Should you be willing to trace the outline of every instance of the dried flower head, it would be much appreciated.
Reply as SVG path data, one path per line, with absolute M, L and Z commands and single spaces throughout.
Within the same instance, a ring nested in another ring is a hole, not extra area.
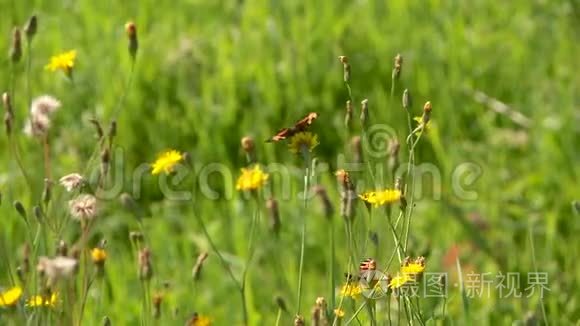
M 73 218 L 79 221 L 84 222 L 91 220 L 96 216 L 97 212 L 97 202 L 96 198 L 92 195 L 88 194 L 82 194 L 77 197 L 69 202 L 69 209 L 71 214 Z
M 361 109 L 360 120 L 363 127 L 365 127 L 368 125 L 369 121 L 368 103 L 368 99 L 365 99 L 361 101 Z
M 255 165 L 252 169 L 248 168 L 241 168 L 242 173 L 239 177 L 236 183 L 236 189 L 242 191 L 255 190 L 259 189 L 266 184 L 267 180 L 268 180 L 269 176 L 268 174 L 262 171 L 259 165 Z
M 66 189 L 66 191 L 70 192 L 81 187 L 84 181 L 84 179 L 80 174 L 76 173 L 72 173 L 65 176 L 64 176 L 59 179 L 59 183 Z
M 192 276 L 194 280 L 199 280 L 201 277 L 201 273 L 203 265 L 208 256 L 208 252 L 203 252 L 198 255 L 197 259 L 192 271 Z
M 346 110 L 344 122 L 346 127 L 349 129 L 350 129 L 352 125 L 351 123 L 353 112 L 352 104 L 350 100 L 347 100 L 346 103 Z
M 151 174 L 154 175 L 160 174 L 162 172 L 169 174 L 173 172 L 177 164 L 181 162 L 184 158 L 183 154 L 175 150 L 169 150 L 160 154 L 157 159 L 152 165 L 152 169 Z
M 330 221 L 334 212 L 334 208 L 328 196 L 328 194 L 324 187 L 320 185 L 317 185 L 313 187 L 313 191 L 320 199 L 321 200 L 324 213 L 325 217 Z
M 47 280 L 47 286 L 50 287 L 55 284 L 55 282 L 62 279 L 66 279 L 71 277 L 77 272 L 78 268 L 78 260 L 72 258 L 61 256 L 57 256 L 51 259 L 47 257 L 40 257 L 38 261 L 37 270 L 39 274 L 44 276 Z
M 338 56 L 339 60 L 343 65 L 343 78 L 344 82 L 348 83 L 350 81 L 351 73 L 351 69 L 350 65 L 346 56 Z
M 392 75 L 393 80 L 398 79 L 400 76 L 402 68 L 403 60 L 403 56 L 402 58 L 401 54 L 397 54 L 394 59 L 394 65 Z
M 10 60 L 14 63 L 15 63 L 19 62 L 22 56 L 22 49 L 21 32 L 19 28 L 16 26 L 13 30 L 12 37 L 12 41 L 9 54 Z
M 153 269 L 151 259 L 151 253 L 149 249 L 145 248 L 139 251 L 139 276 L 141 280 L 150 280 L 153 275 Z
M 305 325 L 305 321 L 303 317 L 299 315 L 296 315 L 294 321 L 294 326 L 303 326 Z
M 29 136 L 40 137 L 46 135 L 51 125 L 51 115 L 61 107 L 61 102 L 49 95 L 44 95 L 34 99 L 31 105 L 30 112 L 30 116 L 25 126 L 24 132 Z
M 268 211 L 269 217 L 270 230 L 277 236 L 279 235 L 280 228 L 281 226 L 279 210 L 278 206 L 278 202 L 275 198 L 271 198 L 266 201 L 266 207 Z
M 412 105 L 412 99 L 410 91 L 407 89 L 405 89 L 403 93 L 402 99 L 402 103 L 403 107 L 405 110 L 409 110 Z

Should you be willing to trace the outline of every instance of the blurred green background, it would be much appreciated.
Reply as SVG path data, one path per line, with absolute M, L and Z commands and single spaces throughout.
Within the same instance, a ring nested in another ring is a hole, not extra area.
M 2 11 L 0 53 L 8 54 L 12 27 L 23 25 L 31 14 L 37 14 L 40 28 L 32 44 L 30 86 L 32 97 L 50 93 L 63 102 L 50 133 L 54 178 L 73 172 L 98 170 L 98 162 L 88 162 L 97 144 L 89 118 L 98 118 L 106 126 L 126 91 L 118 119 L 114 172 L 125 180 L 122 191 L 132 192 L 135 168 L 154 159 L 160 151 L 171 148 L 190 153 L 193 170 L 177 188 L 194 190 L 192 201 L 167 201 L 156 177 L 145 175 L 141 194 L 133 194 L 146 215 L 142 225 L 153 254 L 155 270 L 154 289 L 163 289 L 163 282 L 168 280 L 161 324 L 182 324 L 194 310 L 210 316 L 217 325 L 242 324 L 241 306 L 238 293 L 200 230 L 195 214 L 202 216 L 214 241 L 238 273 L 247 256 L 247 233 L 256 204 L 230 189 L 246 160 L 239 144 L 244 135 L 254 136 L 260 164 L 282 163 L 292 171 L 291 199 L 279 198 L 282 229 L 278 239 L 268 231 L 267 212 L 262 207 L 256 254 L 249 271 L 247 300 L 252 325 L 273 325 L 278 310 L 272 298 L 279 293 L 287 302 L 290 312 L 283 314 L 282 325 L 291 323 L 296 305 L 300 218 L 308 218 L 303 313 L 307 316 L 317 296 L 329 296 L 328 227 L 317 201 L 312 200 L 306 213 L 301 209 L 301 160 L 288 152 L 285 145 L 263 143 L 272 133 L 312 111 L 321 113 L 312 129 L 321 139 L 314 156 L 330 167 L 318 177 L 338 210 L 338 188 L 332 172 L 341 167 L 338 156 L 352 157 L 349 138 L 360 131 L 344 128 L 344 103 L 348 99 L 338 55 L 348 55 L 352 68 L 352 86 L 357 127 L 361 99 L 369 98 L 371 123 L 390 126 L 401 142 L 401 161 L 406 162 L 407 119 L 399 98 L 406 87 L 413 93 L 413 115 L 420 115 L 423 102 L 432 101 L 434 129 L 418 144 L 417 161 L 435 165 L 441 174 L 441 186 L 417 199 L 411 234 L 411 253 L 427 255 L 427 271 L 455 273 L 455 254 L 466 272 L 533 272 L 532 237 L 538 270 L 549 273 L 549 290 L 544 299 L 548 318 L 554 324 L 570 324 L 580 319 L 580 275 L 578 268 L 580 218 L 571 205 L 580 198 L 579 176 L 580 170 L 580 4 L 576 1 L 330 1 L 31 1 L 0 0 Z M 116 198 L 104 201 L 102 214 L 93 232 L 92 244 L 105 237 L 108 241 L 108 294 L 97 309 L 98 293 L 88 299 L 85 324 L 97 324 L 107 314 L 116 325 L 137 325 L 142 314 L 136 264 L 127 233 L 140 227 L 133 215 L 123 209 Z M 28 210 L 39 201 L 43 177 L 41 148 L 37 141 L 18 135 L 24 164 L 37 185 L 32 193 L 26 188 L 4 135 L 0 139 L 0 193 L 0 250 L 15 266 L 29 231 L 11 204 L 20 199 Z M 538 298 L 499 298 L 495 290 L 490 297 L 469 299 L 469 315 L 465 313 L 458 288 L 450 285 L 447 322 L 487 324 L 506 324 L 533 316 L 542 321 Z M 27 114 L 25 50 L 23 61 L 13 67 L 6 54 L 0 66 L 0 88 L 8 90 L 14 75 L 16 130 L 20 132 Z M 481 168 L 481 176 L 466 186 L 478 196 L 466 201 L 453 192 L 452 175 L 459 165 L 470 161 Z M 51 55 L 72 49 L 79 51 L 73 81 L 44 69 Z M 229 180 L 213 174 L 208 181 L 221 197 L 214 201 L 203 194 L 198 176 L 212 163 L 219 163 L 232 174 Z M 126 90 L 131 69 L 124 24 L 131 19 L 137 24 L 140 45 L 131 86 Z M 338 215 L 331 221 L 337 235 L 337 288 L 348 261 L 342 219 Z M 480 91 L 503 102 L 530 120 L 522 125 L 477 99 L 472 91 Z M 374 221 L 379 240 L 378 267 L 383 266 L 394 246 L 386 224 Z M 210 251 L 201 282 L 194 283 L 190 272 L 200 251 Z M 398 52 L 405 58 L 401 78 L 390 97 L 393 58 Z M 55 188 L 55 201 L 54 215 L 63 214 L 68 196 Z M 440 310 L 438 300 L 426 300 L 422 305 L 428 318 Z M 8 266 L 0 263 L 0 286 L 9 287 Z M 71 242 L 79 235 L 73 223 L 62 237 Z M 56 235 L 41 255 L 51 255 Z M 364 222 L 366 213 L 361 204 L 356 218 Z M 372 164 L 385 164 L 386 158 L 376 158 Z M 393 184 L 386 178 L 377 182 L 386 186 Z

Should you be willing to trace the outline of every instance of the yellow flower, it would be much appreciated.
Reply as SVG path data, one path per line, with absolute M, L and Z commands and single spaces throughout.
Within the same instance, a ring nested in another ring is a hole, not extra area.
M 200 315 L 196 313 L 194 313 L 192 317 L 187 321 L 186 325 L 189 326 L 209 326 L 212 324 L 210 319 L 206 316 Z
M 76 49 L 71 51 L 65 52 L 61 54 L 50 57 L 50 63 L 45 66 L 45 70 L 46 69 L 51 71 L 62 70 L 67 74 L 71 72 L 74 66 L 77 53 Z
M 335 310 L 334 308 L 334 313 L 337 318 L 339 318 L 339 319 L 344 317 L 345 315 L 345 313 L 343 309 L 337 308 Z
M 288 145 L 291 152 L 295 154 L 302 153 L 307 150 L 308 152 L 312 152 L 313 149 L 319 144 L 317 135 L 310 132 L 299 132 L 291 137 Z
M 107 258 L 107 254 L 105 250 L 101 248 L 95 247 L 97 248 L 93 248 L 91 252 L 91 256 L 93 263 L 100 265 L 100 264 L 104 264 Z
M 361 294 L 362 290 L 359 284 L 352 283 L 348 283 L 344 285 L 343 285 L 340 292 L 342 297 L 343 296 L 348 296 L 354 299 L 355 299 Z
M 414 279 L 407 274 L 401 274 L 403 275 L 398 275 L 391 280 L 388 285 L 388 287 L 392 289 L 396 289 L 401 287 L 405 285 L 407 283 L 413 280 Z
M 395 190 L 387 189 L 380 191 L 370 191 L 359 195 L 359 199 L 360 198 L 367 203 L 375 206 L 373 207 L 377 207 L 382 205 L 389 204 L 399 201 L 401 197 L 401 190 Z
M 2 293 L 0 293 L 0 307 L 7 306 L 11 306 L 17 303 L 20 298 L 22 294 L 22 288 L 16 286 Z
M 412 275 L 418 275 L 423 273 L 425 269 L 425 266 L 417 262 L 413 262 L 401 267 L 401 271 L 403 274 Z
M 245 191 L 248 190 L 254 190 L 258 189 L 264 185 L 267 181 L 269 176 L 268 174 L 262 171 L 259 165 L 255 165 L 253 169 L 247 168 L 241 168 L 242 173 L 238 179 L 236 185 L 236 189 Z
M 42 306 L 49 307 L 53 307 L 56 305 L 57 297 L 57 293 L 52 293 L 50 297 L 50 298 L 39 295 L 34 296 L 28 300 L 27 299 L 26 306 L 31 307 L 38 307 Z
M 175 165 L 182 161 L 184 158 L 183 154 L 175 150 L 168 150 L 158 156 L 157 160 L 152 164 L 152 170 L 151 174 L 154 175 L 161 174 L 159 173 L 163 172 L 167 174 L 173 172 Z
M 425 119 L 424 116 L 417 116 L 412 119 L 418 123 L 418 125 L 417 129 L 422 130 L 420 129 L 424 129 L 426 131 L 430 130 L 431 126 L 431 122 L 429 119 L 425 124 L 424 119 Z

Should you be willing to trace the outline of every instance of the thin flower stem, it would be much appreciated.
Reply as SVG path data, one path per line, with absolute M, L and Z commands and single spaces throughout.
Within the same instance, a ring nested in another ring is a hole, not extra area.
M 275 326 L 279 326 L 282 314 L 282 310 L 283 309 L 279 308 L 277 314 Z
M 389 226 L 390 226 L 394 241 L 395 241 L 396 251 L 398 256 L 399 262 L 402 262 L 403 255 L 405 255 L 405 251 L 401 244 L 401 243 L 398 236 L 397 235 L 396 230 L 393 225 L 391 220 L 388 216 L 387 218 L 388 222 Z
M 335 304 L 335 286 L 336 282 L 335 277 L 335 235 L 334 227 L 332 218 L 329 222 L 330 224 L 330 245 L 331 249 L 330 256 L 330 271 L 331 275 L 330 280 L 330 290 L 331 306 L 334 310 Z
M 256 198 L 256 209 L 251 225 L 250 236 L 248 246 L 248 257 L 246 261 L 242 275 L 242 279 L 240 289 L 240 293 L 242 301 L 244 325 L 248 325 L 248 318 L 246 298 L 245 297 L 246 283 L 247 277 L 246 279 L 248 269 L 254 254 L 254 238 L 256 226 L 258 223 L 260 210 L 259 209 L 260 206 L 258 201 Z
M 533 267 L 536 274 L 538 273 L 538 269 L 536 259 L 535 248 L 533 238 L 533 225 L 530 224 L 529 231 L 530 250 L 531 249 Z M 545 325 L 549 325 L 545 308 L 544 300 L 543 297 L 542 292 L 540 292 L 540 303 L 542 314 L 543 322 L 544 320 Z
M 219 251 L 210 236 L 201 217 L 197 214 L 194 211 L 194 215 L 197 219 L 201 227 L 203 232 L 207 239 L 213 251 L 215 252 L 227 273 L 228 273 L 230 277 L 234 282 L 238 288 L 241 288 L 241 284 L 235 277 L 228 264 Z
M 26 74 L 26 83 L 27 101 L 28 99 L 27 105 L 31 105 L 32 99 L 30 81 L 31 64 L 32 58 L 32 48 L 31 39 L 27 38 L 26 46 L 27 50 L 26 69 L 25 76 Z
M 131 63 L 130 74 L 125 87 L 121 96 L 114 110 L 113 111 L 111 120 L 116 120 L 118 117 L 125 101 L 128 93 L 128 91 L 131 87 L 132 86 L 135 69 L 136 63 L 136 59 L 132 59 Z
M 391 299 L 390 295 L 388 295 L 386 305 L 387 315 L 388 325 L 390 326 L 392 325 L 391 314 Z
M 301 306 L 303 274 L 305 245 L 306 223 L 306 218 L 302 215 L 301 240 L 300 254 L 299 269 L 298 290 L 297 307 L 297 315 L 299 315 L 301 311 Z M 305 212 L 307 208 L 307 200 L 308 202 L 307 194 L 309 185 L 309 181 L 310 171 L 307 163 L 306 166 L 304 180 L 304 201 L 303 203 Z
M 368 300 L 365 300 L 361 306 L 355 311 L 353 315 L 345 324 L 348 325 L 355 319 L 356 319 L 358 314 L 367 306 Z
M 407 196 L 409 201 L 408 206 L 407 220 L 406 227 L 404 231 L 404 252 L 406 256 L 408 245 L 408 241 L 410 229 L 411 219 L 413 211 L 414 201 L 414 175 L 415 153 L 415 148 L 424 132 L 420 131 L 416 139 L 413 143 L 409 151 L 409 160 L 407 170 L 407 175 L 410 180 L 411 181 L 405 186 L 406 190 L 410 183 L 410 194 L 411 195 Z M 411 133 L 410 137 L 413 135 Z
M 50 165 L 51 167 L 50 160 L 50 148 L 48 138 L 48 134 L 43 135 L 42 147 L 43 145 L 44 165 L 45 179 L 50 180 L 51 180 L 51 172 Z

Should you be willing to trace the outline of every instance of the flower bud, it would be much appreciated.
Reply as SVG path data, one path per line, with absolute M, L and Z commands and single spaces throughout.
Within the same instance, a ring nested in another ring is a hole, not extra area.
M 408 89 L 405 89 L 403 93 L 402 100 L 402 104 L 404 109 L 408 111 L 409 109 L 412 105 L 412 100 L 410 92 Z
M 16 27 L 16 28 L 13 29 L 12 42 L 9 55 L 12 62 L 15 63 L 19 62 L 22 56 L 22 47 L 21 34 L 20 29 Z
M 129 41 L 129 47 L 128 45 L 129 52 L 133 60 L 134 60 L 138 49 L 138 42 L 137 31 L 136 26 L 134 22 L 127 22 L 125 26 L 126 33 L 128 37 Z
M 36 15 L 32 15 L 28 20 L 24 28 L 24 31 L 28 40 L 28 42 L 31 42 L 37 31 L 37 24 L 38 24 Z

